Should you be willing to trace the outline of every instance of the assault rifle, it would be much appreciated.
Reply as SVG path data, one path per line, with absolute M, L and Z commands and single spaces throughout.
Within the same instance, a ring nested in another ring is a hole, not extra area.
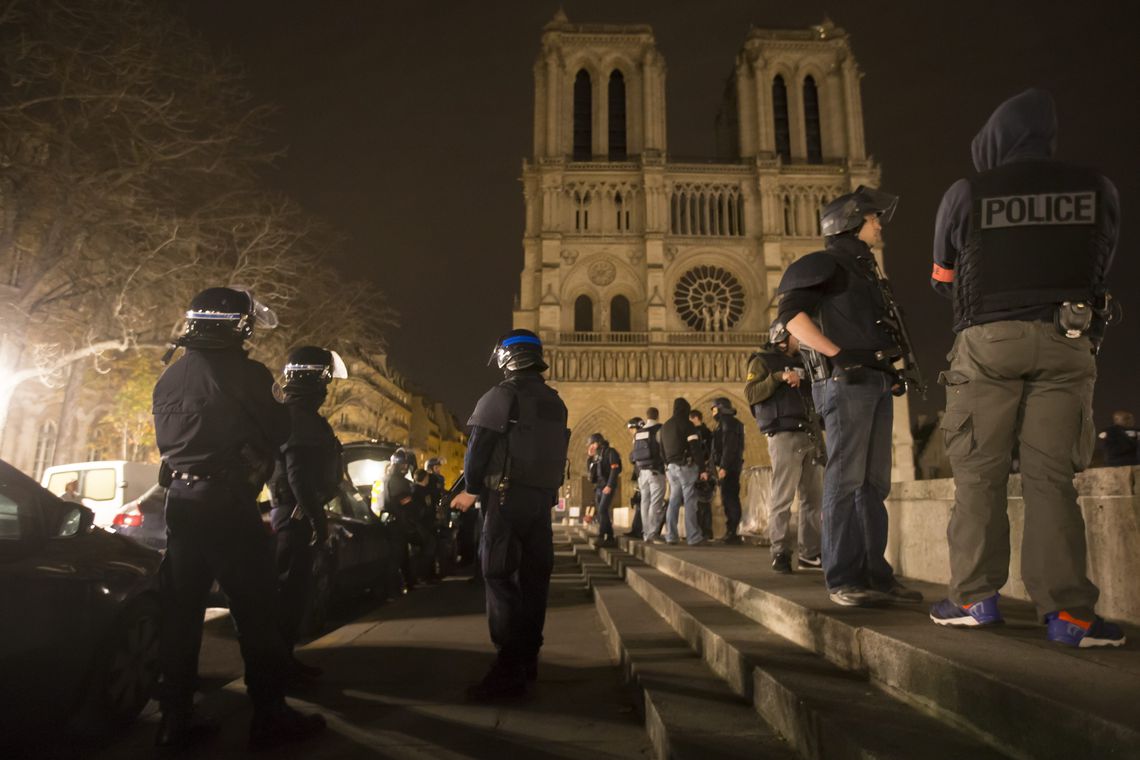
M 885 360 L 902 359 L 904 365 L 898 376 L 904 387 L 899 395 L 913 388 L 925 401 L 927 394 L 927 385 L 924 379 L 908 333 L 903 312 L 896 300 L 889 282 L 882 273 L 874 257 L 860 261 L 868 261 L 870 270 L 875 280 L 888 312 L 876 322 L 886 330 L 898 348 L 899 356 L 891 356 L 885 351 L 877 352 L 876 359 Z

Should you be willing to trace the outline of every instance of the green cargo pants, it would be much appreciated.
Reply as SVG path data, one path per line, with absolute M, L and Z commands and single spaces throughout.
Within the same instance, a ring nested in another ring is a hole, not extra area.
M 1072 477 L 1089 464 L 1096 438 L 1091 409 L 1096 368 L 1089 338 L 1067 339 L 1045 322 L 1004 321 L 970 327 L 959 333 L 949 356 L 951 367 L 940 375 L 939 382 L 946 386 L 947 407 L 941 425 L 957 491 L 948 529 L 951 571 L 950 597 L 956 604 L 970 604 L 992 595 L 1007 582 L 1010 559 L 1010 532 L 1007 511 L 1007 486 L 1013 448 L 1019 444 L 1025 513 L 1021 568 L 1023 581 L 1040 614 L 1064 609 L 1083 619 L 1090 619 L 1100 591 L 1086 576 L 1086 532 Z

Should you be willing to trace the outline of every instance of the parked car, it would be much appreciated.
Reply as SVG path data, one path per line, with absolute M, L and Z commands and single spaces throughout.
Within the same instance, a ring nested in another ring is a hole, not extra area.
M 101 732 L 133 721 L 149 699 L 157 677 L 159 611 L 157 589 L 160 554 L 133 541 L 94 526 L 94 512 L 82 505 L 63 501 L 8 464 L 0 460 L 0 671 L 0 742 L 56 727 L 74 727 Z
M 95 525 L 102 527 L 110 526 L 112 519 L 122 510 L 124 505 L 145 493 L 158 480 L 158 465 L 117 460 L 76 463 L 52 466 L 45 469 L 40 484 L 56 496 L 63 497 L 68 484 L 77 480 L 79 485 L 77 494 L 83 505 L 95 511 Z
M 394 531 L 384 519 L 372 513 L 368 504 L 349 480 L 343 478 L 336 495 L 324 506 L 329 522 L 330 541 L 327 549 L 315 558 L 313 593 L 302 626 L 304 635 L 314 635 L 323 628 L 330 605 L 337 600 L 370 591 L 380 598 L 397 595 L 400 588 L 399 566 L 391 546 L 390 536 Z M 128 504 L 112 521 L 111 529 L 159 551 L 164 551 L 166 546 L 166 528 L 164 506 L 166 489 L 156 484 L 138 499 Z M 210 606 L 229 606 L 224 594 L 215 583 L 211 596 Z

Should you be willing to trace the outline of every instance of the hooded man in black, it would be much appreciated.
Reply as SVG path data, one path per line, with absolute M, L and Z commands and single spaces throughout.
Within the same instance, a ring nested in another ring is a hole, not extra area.
M 678 520 L 681 503 L 685 506 L 686 541 L 690 545 L 703 544 L 709 539 L 701 533 L 698 521 L 698 505 L 696 491 L 697 480 L 707 480 L 707 454 L 698 431 L 689 418 L 691 407 L 685 398 L 676 398 L 674 403 L 672 416 L 663 424 L 660 434 L 660 441 L 665 461 L 670 493 L 666 516 L 666 541 L 670 544 L 678 544 Z
M 947 390 L 947 408 L 941 424 L 957 490 L 948 530 L 951 570 L 950 597 L 931 608 L 931 620 L 943 626 L 975 626 L 1001 623 L 997 594 L 1008 578 L 1010 553 L 1006 490 L 1013 448 L 1018 445 L 1025 509 L 1021 570 L 1025 587 L 1048 624 L 1047 638 L 1074 647 L 1123 645 L 1123 632 L 1094 613 L 1099 591 L 1087 576 L 1085 527 L 1073 482 L 1073 475 L 1089 465 L 1095 442 L 1092 409 L 1096 349 L 1114 315 L 1105 281 L 1118 238 L 1119 206 L 1115 186 L 1095 170 L 1054 161 L 1057 125 L 1054 101 L 1046 91 L 1031 88 L 1000 105 L 972 143 L 976 176 L 956 182 L 946 193 L 937 214 L 932 284 L 936 291 L 953 299 L 955 340 L 949 369 L 938 378 Z

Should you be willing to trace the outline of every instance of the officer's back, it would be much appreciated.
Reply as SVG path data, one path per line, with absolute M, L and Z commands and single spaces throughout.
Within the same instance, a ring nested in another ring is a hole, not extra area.
M 242 448 L 252 444 L 271 456 L 273 448 L 288 438 L 289 418 L 286 410 L 264 392 L 273 384 L 272 375 L 264 365 L 248 357 L 244 349 L 237 346 L 217 349 L 190 348 L 162 374 L 153 392 L 156 443 L 172 470 L 199 475 L 217 474 L 231 469 L 249 455 Z

